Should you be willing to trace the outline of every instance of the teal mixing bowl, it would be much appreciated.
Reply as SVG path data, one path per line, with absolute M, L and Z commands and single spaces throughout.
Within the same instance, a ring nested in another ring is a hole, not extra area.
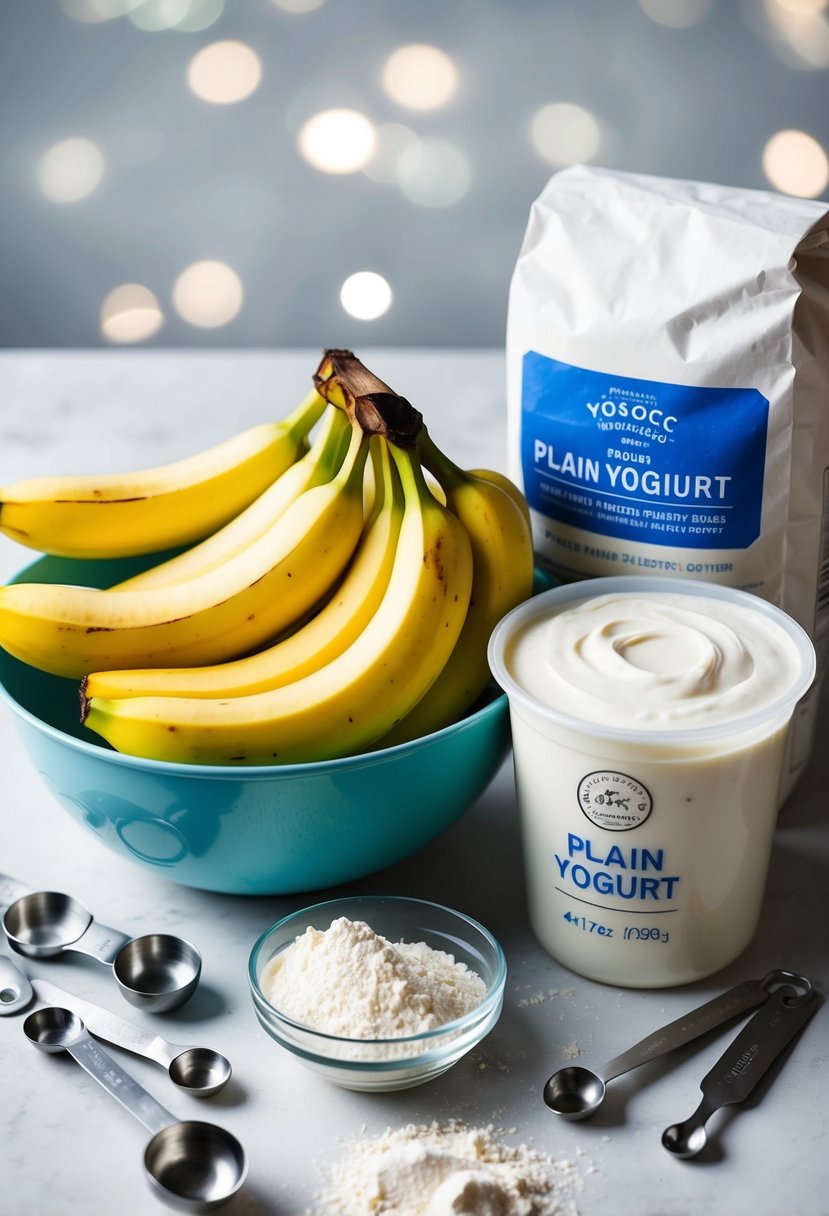
M 140 759 L 118 753 L 79 723 L 78 682 L 47 675 L 0 651 L 0 695 L 13 712 L 24 747 L 57 801 L 99 842 L 124 857 L 187 886 L 238 894 L 284 894 L 308 891 L 355 880 L 390 865 L 413 853 L 457 820 L 488 786 L 510 749 L 507 696 L 495 688 L 484 706 L 459 722 L 416 741 L 354 757 L 300 765 L 245 767 L 194 766 Z M 43 557 L 19 574 L 18 581 L 57 581 L 93 586 L 108 586 L 141 568 L 135 560 L 85 562 Z

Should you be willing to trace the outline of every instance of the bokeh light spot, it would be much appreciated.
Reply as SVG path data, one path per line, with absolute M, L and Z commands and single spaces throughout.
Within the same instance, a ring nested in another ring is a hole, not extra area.
M 823 17 L 818 17 L 796 31 L 792 31 L 788 38 L 788 44 L 798 61 L 797 66 L 807 69 L 820 69 L 829 67 L 829 22 Z
M 141 0 L 127 14 L 130 23 L 139 29 L 153 32 L 174 29 L 180 21 L 185 19 L 190 7 L 190 0 Z
M 212 104 L 233 104 L 250 96 L 259 85 L 262 75 L 262 66 L 260 58 L 250 46 L 239 41 L 227 40 L 210 44 L 196 53 L 188 66 L 187 81 L 191 90 L 199 99 Z
M 283 11 L 290 14 L 302 15 L 313 11 L 321 7 L 325 0 L 270 0 L 273 5 Z
M 129 283 L 117 287 L 109 293 L 102 304 L 100 326 L 102 336 L 107 341 L 118 344 L 136 343 L 151 337 L 160 329 L 164 318 L 157 299 L 149 289 L 139 284 Z
M 203 260 L 192 264 L 180 273 L 173 286 L 172 298 L 175 309 L 183 320 L 194 326 L 202 328 L 215 328 L 225 325 L 235 318 L 242 306 L 244 295 L 243 285 L 237 273 L 225 263 L 215 260 Z
M 781 12 L 796 17 L 809 19 L 814 17 L 826 10 L 829 0 L 766 0 L 767 9 L 776 9 Z
M 711 0 L 639 0 L 640 5 L 646 15 L 659 24 L 677 29 L 689 28 L 701 22 L 707 15 L 711 6 Z
M 829 157 L 819 142 L 808 133 L 798 130 L 784 130 L 776 133 L 767 143 L 762 154 L 763 169 L 772 186 L 778 190 L 795 196 L 811 198 L 821 195 L 829 183 Z
M 829 0 L 765 0 L 764 9 L 771 30 L 773 46 L 778 55 L 792 66 L 802 69 L 817 69 L 829 67 L 829 17 L 826 11 L 829 6 Z
M 389 284 L 385 278 L 377 273 L 369 271 L 360 271 L 349 276 L 342 285 L 340 293 L 341 304 L 346 312 L 353 317 L 360 320 L 374 320 L 387 313 L 392 301 L 392 292 Z
M 224 10 L 225 0 L 59 0 L 60 5 L 67 16 L 81 23 L 98 23 L 126 17 L 137 28 L 148 31 L 176 30 L 187 33 L 201 32 L 217 21 Z
M 105 163 L 103 155 L 95 143 L 85 137 L 72 137 L 59 142 L 46 151 L 40 161 L 38 168 L 38 179 L 41 191 L 51 201 L 61 203 L 73 203 L 88 197 L 99 185 L 105 170 Z
M 415 110 L 431 110 L 446 104 L 455 93 L 458 81 L 458 74 L 454 62 L 446 52 L 435 46 L 424 44 L 414 44 L 400 48 L 390 55 L 383 68 L 382 81 L 386 93 L 399 104 Z
M 436 138 L 421 139 L 401 153 L 398 163 L 397 181 L 400 189 L 410 201 L 427 208 L 443 208 L 455 205 L 468 193 L 472 178 L 472 173 L 468 158 L 462 150 L 448 141 Z
M 349 108 L 336 108 L 322 111 L 308 119 L 302 126 L 297 137 L 297 143 L 300 153 L 309 164 L 320 171 L 332 174 L 344 174 L 357 171 L 365 167 L 374 154 L 376 139 L 374 124 L 362 113 Z
M 60 0 L 61 9 L 71 18 L 82 23 L 98 23 L 117 19 L 126 15 L 143 0 Z
M 224 9 L 224 0 L 139 0 L 133 3 L 127 15 L 130 22 L 137 28 L 147 31 L 176 30 L 187 33 L 201 32 L 217 21 Z
M 212 26 L 222 16 L 225 6 L 225 0 L 190 0 L 187 12 L 175 25 L 175 29 L 183 33 L 198 33 Z
M 601 144 L 601 129 L 597 119 L 591 112 L 576 104 L 561 102 L 548 104 L 536 112 L 531 122 L 531 137 L 536 150 L 542 159 L 555 166 L 561 166 L 585 162 L 593 159 Z
M 398 182 L 400 159 L 406 151 L 415 147 L 419 142 L 419 137 L 412 129 L 402 124 L 388 123 L 377 126 L 374 154 L 366 166 L 364 171 L 371 180 L 386 185 L 394 185 Z

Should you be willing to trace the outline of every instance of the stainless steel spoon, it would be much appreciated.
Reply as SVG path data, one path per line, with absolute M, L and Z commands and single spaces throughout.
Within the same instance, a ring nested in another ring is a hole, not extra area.
M 92 913 L 78 900 L 59 892 L 29 890 L 9 876 L 0 875 L 0 899 L 10 898 L 12 902 L 3 910 L 2 925 L 10 947 L 21 955 L 34 958 L 55 956 L 65 951 L 82 953 L 110 966 L 121 993 L 134 1006 L 153 1012 L 167 1011 L 183 1005 L 195 992 L 201 972 L 201 958 L 195 947 L 183 938 L 167 934 L 152 934 L 134 938 L 94 921 Z
M 607 1062 L 598 1072 L 579 1066 L 568 1066 L 554 1073 L 546 1082 L 543 1091 L 544 1101 L 554 1113 L 570 1121 L 584 1120 L 598 1110 L 605 1096 L 608 1082 L 689 1042 L 708 1031 L 766 1002 L 771 992 L 783 984 L 791 984 L 804 994 L 811 991 L 810 980 L 783 970 L 774 970 L 761 979 L 740 984 L 649 1035 L 625 1052 Z
M 144 1152 L 144 1166 L 151 1187 L 162 1200 L 180 1210 L 205 1212 L 229 1200 L 242 1186 L 247 1170 L 246 1156 L 243 1147 L 231 1133 L 214 1124 L 198 1121 L 178 1121 L 109 1056 L 89 1034 L 80 1018 L 67 1009 L 49 1006 L 29 1015 L 22 1026 L 30 1043 L 46 1053 L 53 1053 L 65 1050 L 105 1089 L 153 1134 Z
M 92 1035 L 114 1045 L 149 1059 L 167 1070 L 170 1079 L 179 1089 L 196 1097 L 211 1096 L 221 1091 L 230 1079 L 232 1070 L 229 1061 L 217 1051 L 204 1047 L 175 1044 L 122 1018 L 99 1005 L 76 996 L 47 981 L 38 979 L 33 982 L 38 999 L 49 1004 L 67 1008 L 83 1020 Z
M 689 1119 L 666 1128 L 662 1136 L 662 1145 L 676 1156 L 684 1159 L 696 1156 L 707 1143 L 706 1123 L 719 1108 L 745 1101 L 763 1076 L 786 1047 L 812 1016 L 821 1002 L 819 994 L 813 991 L 801 996 L 792 989 L 782 989 L 772 995 L 766 1004 L 756 1012 L 700 1084 L 703 1098 L 697 1109 Z

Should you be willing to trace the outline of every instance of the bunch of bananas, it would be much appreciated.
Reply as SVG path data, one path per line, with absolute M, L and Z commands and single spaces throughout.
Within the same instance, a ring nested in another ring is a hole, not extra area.
M 531 593 L 534 560 L 527 504 L 512 483 L 492 470 L 463 471 L 436 447 L 417 410 L 376 377 L 349 351 L 326 351 L 308 397 L 282 422 L 258 427 L 190 459 L 126 477 L 33 479 L 0 490 L 0 529 L 42 551 L 87 558 L 152 552 L 197 541 L 183 552 L 105 590 L 54 584 L 20 583 L 0 587 L 0 645 L 21 660 L 57 675 L 81 679 L 82 719 L 118 750 L 143 757 L 198 764 L 282 764 L 334 758 L 419 737 L 457 720 L 477 699 L 490 679 L 485 650 L 491 629 L 504 613 Z

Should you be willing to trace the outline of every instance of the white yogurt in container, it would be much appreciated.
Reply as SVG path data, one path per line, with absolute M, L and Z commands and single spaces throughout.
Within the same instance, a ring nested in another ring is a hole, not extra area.
M 815 653 L 807 634 L 781 610 L 747 593 L 712 584 L 644 577 L 595 579 L 556 588 L 519 605 L 498 624 L 489 645 L 492 673 L 509 695 L 517 796 L 521 816 L 530 921 L 543 946 L 572 970 L 600 981 L 634 987 L 660 987 L 691 982 L 724 967 L 742 951 L 756 931 L 768 866 L 786 738 L 794 707 L 814 679 Z

